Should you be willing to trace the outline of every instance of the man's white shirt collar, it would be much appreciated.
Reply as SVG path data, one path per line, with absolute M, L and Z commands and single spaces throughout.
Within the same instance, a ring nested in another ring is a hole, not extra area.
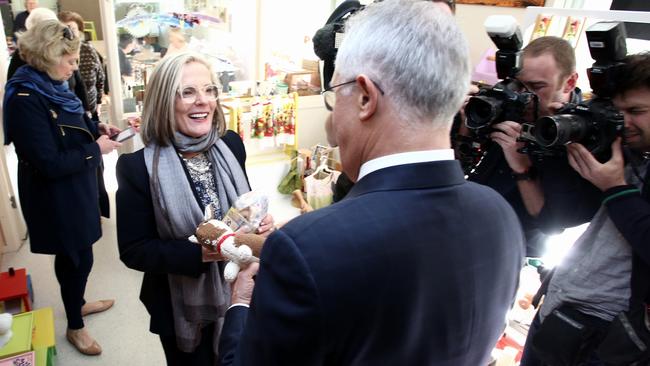
M 401 153 L 388 155 L 373 159 L 362 164 L 358 174 L 357 182 L 365 176 L 375 171 L 385 168 L 393 166 L 409 164 L 431 162 L 445 160 L 454 160 L 454 151 L 451 149 L 439 149 L 435 150 L 419 151 Z

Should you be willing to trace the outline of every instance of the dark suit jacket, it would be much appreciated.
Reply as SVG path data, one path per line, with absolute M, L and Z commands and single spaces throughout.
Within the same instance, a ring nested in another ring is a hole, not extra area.
M 15 94 L 8 99 L 6 107 L 7 127 L 6 134 L 14 144 L 18 160 L 18 188 L 22 210 L 30 235 L 31 252 L 49 254 L 67 253 L 72 254 L 81 249 L 90 247 L 101 236 L 98 182 L 97 172 L 102 160 L 102 154 L 95 140 L 98 136 L 96 126 L 86 116 L 72 115 L 60 109 L 38 93 L 26 88 L 19 88 Z
M 402 365 L 475 366 L 487 364 L 489 355 L 504 328 L 506 312 L 513 301 L 524 251 L 523 236 L 513 209 L 493 189 L 465 181 L 458 161 L 444 161 L 390 167 L 373 172 L 359 181 L 341 202 L 296 218 L 267 239 L 261 257 L 261 264 L 250 308 L 234 307 L 227 312 L 220 343 L 221 365 Z
M 121 155 L 117 162 L 116 173 L 119 187 L 116 193 L 116 213 L 117 233 L 120 258 L 129 268 L 144 272 L 140 298 L 151 316 L 150 332 L 166 336 L 175 335 L 168 278 L 168 274 L 179 274 L 196 277 L 207 270 L 207 265 L 202 262 L 201 247 L 186 240 L 161 240 L 157 232 L 149 183 L 149 178 L 144 159 L 144 149 L 131 153 Z M 238 160 L 243 170 L 246 157 L 244 146 L 238 135 L 229 130 L 223 139 Z M 197 202 L 201 203 L 197 197 Z
M 547 235 L 538 229 L 536 221 L 527 211 L 518 188 L 517 183 L 512 176 L 512 171 L 509 166 L 501 148 L 496 142 L 490 142 L 480 165 L 474 171 L 470 173 L 467 179 L 471 181 L 491 187 L 504 197 L 508 203 L 512 206 L 522 225 L 526 239 L 526 256 L 531 257 L 540 257 L 544 255 L 546 249 L 545 244 L 547 239 Z

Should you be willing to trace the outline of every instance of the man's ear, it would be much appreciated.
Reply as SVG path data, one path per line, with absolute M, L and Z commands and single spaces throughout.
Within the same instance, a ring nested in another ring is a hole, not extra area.
M 358 99 L 359 107 L 359 119 L 363 121 L 367 120 L 373 116 L 376 111 L 378 99 L 381 93 L 373 81 L 365 75 L 362 74 L 357 76 L 357 86 L 359 90 L 359 95 Z
M 575 88 L 577 84 L 578 75 L 577 72 L 573 72 L 567 79 L 563 87 L 563 93 L 568 93 L 572 92 Z

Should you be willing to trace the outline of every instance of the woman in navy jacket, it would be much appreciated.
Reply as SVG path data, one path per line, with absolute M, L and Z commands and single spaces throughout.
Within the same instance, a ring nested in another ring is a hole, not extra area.
M 118 242 L 121 260 L 130 268 L 144 272 L 140 297 L 151 317 L 150 331 L 159 334 L 168 365 L 215 365 L 218 340 L 225 312 L 230 304 L 230 286 L 223 280 L 223 267 L 220 256 L 188 240 L 202 221 L 205 208 L 209 205 L 219 220 L 239 196 L 250 190 L 244 167 L 246 155 L 243 143 L 236 133 L 226 130 L 225 120 L 218 99 L 217 81 L 208 62 L 199 55 L 185 52 L 167 56 L 159 62 L 152 74 L 145 94 L 141 130 L 141 135 L 145 148 L 134 153 L 121 155 L 116 167 L 119 187 L 116 196 Z M 273 222 L 269 214 L 263 221 L 257 233 L 271 233 Z
M 102 154 L 110 152 L 120 145 L 105 135 L 120 131 L 103 124 L 96 126 L 85 115 L 81 103 L 65 82 L 77 68 L 80 41 L 69 29 L 54 19 L 38 23 L 20 36 L 18 43 L 27 65 L 20 67 L 6 86 L 4 109 L 5 144 L 14 143 L 18 159 L 18 186 L 20 202 L 29 233 L 31 252 L 55 255 L 55 271 L 68 321 L 67 338 L 82 353 L 93 355 L 101 353 L 101 348 L 84 327 L 82 316 L 105 310 L 114 304 L 112 300 L 104 300 L 88 303 L 84 301 L 84 292 L 93 261 L 92 246 L 101 236 L 98 181 L 97 170 L 102 160 Z

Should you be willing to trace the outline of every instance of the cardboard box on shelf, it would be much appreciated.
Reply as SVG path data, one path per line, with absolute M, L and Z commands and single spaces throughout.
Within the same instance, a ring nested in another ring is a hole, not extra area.
M 321 88 L 320 67 L 320 62 L 317 60 L 311 60 L 303 59 L 302 64 L 302 68 L 306 70 L 311 71 L 311 76 L 310 85 L 314 87 Z
M 300 71 L 287 73 L 287 75 L 285 79 L 285 83 L 289 85 L 288 93 L 297 92 L 300 96 L 307 95 L 314 95 L 320 93 L 320 82 L 318 81 L 318 86 L 314 85 L 313 72 L 306 70 L 302 70 Z

